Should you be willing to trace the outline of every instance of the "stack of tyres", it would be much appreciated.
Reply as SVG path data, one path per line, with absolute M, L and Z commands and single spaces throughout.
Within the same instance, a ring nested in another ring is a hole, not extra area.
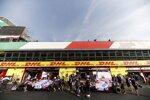
M 121 93 L 121 89 L 119 83 L 117 82 L 113 82 L 113 84 L 112 88 L 114 92 L 118 94 Z

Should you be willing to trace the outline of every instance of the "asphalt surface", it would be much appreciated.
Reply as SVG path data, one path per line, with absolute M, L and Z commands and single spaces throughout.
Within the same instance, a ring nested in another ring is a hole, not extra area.
M 81 96 L 82 97 L 78 97 L 74 94 L 67 92 L 59 92 L 61 91 L 55 92 L 39 91 L 30 91 L 26 92 L 20 91 L 8 91 L 1 93 L 0 94 L 0 100 L 87 100 L 85 99 L 92 100 L 150 100 L 150 87 L 144 87 L 140 89 L 140 96 L 136 96 L 135 93 L 131 93 L 127 92 L 128 93 L 124 95 L 122 94 L 118 94 L 107 92 L 92 92 L 91 94 L 91 98 L 85 98 L 83 93 Z

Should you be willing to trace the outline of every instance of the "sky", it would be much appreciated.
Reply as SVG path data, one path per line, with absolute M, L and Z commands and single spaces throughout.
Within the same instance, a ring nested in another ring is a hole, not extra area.
M 106 41 L 110 38 L 112 41 L 123 40 L 150 40 L 150 0 L 0 0 L 0 16 L 8 18 L 12 22 L 17 26 L 25 26 L 29 34 L 33 40 L 58 42 L 79 41 L 84 41 L 97 39 L 97 41 Z

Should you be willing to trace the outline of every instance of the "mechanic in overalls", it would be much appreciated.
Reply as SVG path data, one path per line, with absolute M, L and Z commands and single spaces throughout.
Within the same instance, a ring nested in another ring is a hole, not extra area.
M 91 96 L 90 87 L 90 77 L 91 76 L 87 75 L 86 84 L 85 82 L 86 92 L 86 97 L 90 97 Z

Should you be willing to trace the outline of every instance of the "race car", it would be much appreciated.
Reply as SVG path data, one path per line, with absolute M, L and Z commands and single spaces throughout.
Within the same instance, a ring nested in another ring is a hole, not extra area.
M 32 84 L 33 88 L 37 90 L 41 90 L 42 88 L 42 90 L 47 89 L 52 85 L 53 81 L 49 80 L 40 80 Z

